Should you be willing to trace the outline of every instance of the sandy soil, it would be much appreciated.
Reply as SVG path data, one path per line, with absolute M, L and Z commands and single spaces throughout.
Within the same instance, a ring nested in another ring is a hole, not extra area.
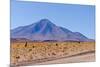
M 29 43 L 23 42 L 13 42 L 15 43 L 11 43 L 11 66 L 20 66 L 33 65 L 48 64 L 53 64 L 66 63 L 70 63 L 85 62 L 91 62 L 95 61 L 95 43 L 93 42 L 27 42 Z
M 67 57 L 62 58 L 50 61 L 49 61 L 38 63 L 35 64 L 37 65 L 44 64 L 42 65 L 47 64 L 59 64 L 70 63 L 74 63 L 87 62 L 94 62 L 95 60 L 95 53 L 86 53 L 88 54 L 79 55 L 75 56 Z

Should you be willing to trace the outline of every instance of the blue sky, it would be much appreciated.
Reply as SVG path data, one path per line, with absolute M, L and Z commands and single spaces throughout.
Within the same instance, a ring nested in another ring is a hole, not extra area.
M 81 5 L 63 4 L 51 3 L 53 4 L 49 3 L 45 3 L 33 2 L 27 2 L 19 1 L 11 0 L 11 29 L 13 29 L 19 26 L 22 26 L 31 24 L 36 22 L 40 20 L 41 19 L 42 19 L 46 18 L 50 20 L 55 24 L 59 26 L 65 27 L 66 28 L 74 32 L 79 32 L 83 34 L 89 38 L 95 39 L 95 6 L 91 5 Z

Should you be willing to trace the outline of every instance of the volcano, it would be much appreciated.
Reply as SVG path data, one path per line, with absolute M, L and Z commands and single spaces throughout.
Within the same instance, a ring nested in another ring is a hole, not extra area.
M 91 40 L 79 32 L 73 32 L 63 27 L 58 26 L 52 23 L 50 20 L 46 19 L 42 19 L 37 22 L 29 25 L 17 27 L 17 28 L 11 30 L 11 38 L 21 38 L 28 39 L 34 41 L 89 41 Z

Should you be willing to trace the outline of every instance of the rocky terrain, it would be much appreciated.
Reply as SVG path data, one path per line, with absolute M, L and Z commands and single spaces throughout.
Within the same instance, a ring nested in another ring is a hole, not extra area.
M 95 56 L 93 55 L 95 53 L 95 43 L 93 42 L 11 42 L 11 66 L 15 66 L 26 65 L 31 65 L 42 64 L 57 63 L 56 59 L 57 60 L 60 61 L 60 60 L 62 61 L 59 63 L 64 63 L 62 62 L 67 63 L 72 61 L 75 62 L 80 62 L 84 61 L 82 62 L 89 61 L 95 61 Z M 85 58 L 83 59 L 78 59 L 76 60 L 75 56 L 76 57 L 77 57 L 79 56 L 79 58 L 81 58 L 82 55 L 82 58 Z M 74 57 L 74 58 L 75 59 L 71 59 L 69 62 L 68 59 L 69 58 L 71 57 Z M 89 55 L 93 57 L 89 59 L 88 54 Z M 67 59 L 66 61 L 63 60 L 63 62 L 61 59 Z M 90 53 L 94 53 L 92 54 Z M 87 53 L 88 55 L 86 55 Z

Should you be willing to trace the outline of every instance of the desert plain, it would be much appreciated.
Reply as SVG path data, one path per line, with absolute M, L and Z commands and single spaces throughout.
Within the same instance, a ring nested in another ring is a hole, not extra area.
M 10 49 L 11 57 L 10 56 L 11 66 L 14 67 L 22 66 L 31 65 L 35 65 L 50 64 L 54 64 L 67 63 L 71 63 L 86 62 L 94 62 L 95 60 L 95 42 L 32 42 L 28 41 L 30 42 L 26 41 L 28 42 L 24 41 L 19 41 L 17 42 L 11 42 L 11 51 Z

